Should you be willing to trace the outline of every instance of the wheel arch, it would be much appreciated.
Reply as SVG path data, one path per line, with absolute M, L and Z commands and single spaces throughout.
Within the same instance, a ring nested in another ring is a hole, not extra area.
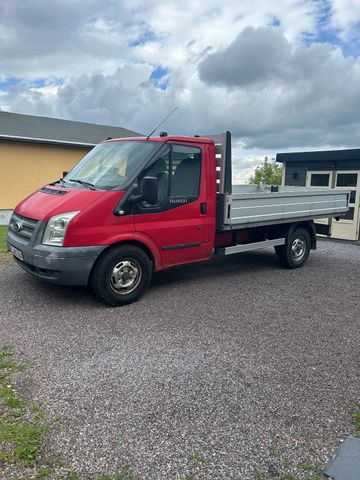
M 285 244 L 275 248 L 277 254 L 281 265 L 288 268 L 299 268 L 305 264 L 309 256 L 311 249 L 315 248 L 316 242 L 315 231 L 310 222 L 296 222 L 286 226 L 288 227 L 281 232 L 285 238 Z M 295 242 L 297 238 L 301 238 L 301 243 Z
M 288 223 L 290 224 L 276 225 L 271 231 L 271 238 L 275 238 L 281 236 L 285 237 L 285 242 L 287 245 L 289 239 L 295 230 L 301 228 L 305 229 L 309 234 L 311 241 L 311 249 L 316 249 L 316 232 L 314 223 L 311 219 L 311 221 Z
M 152 264 L 153 271 L 161 268 L 161 259 L 160 254 L 155 248 L 151 248 L 148 244 L 148 242 L 142 241 L 140 239 L 128 238 L 123 238 L 125 239 L 118 240 L 111 244 L 106 247 L 100 254 L 97 258 L 92 267 L 91 271 L 89 275 L 89 280 L 90 280 L 92 273 L 95 269 L 95 267 L 99 260 L 107 253 L 111 250 L 119 246 L 128 245 L 132 245 L 142 249 L 147 255 Z
M 111 306 L 119 306 L 131 303 L 135 301 L 140 297 L 150 284 L 154 268 L 155 259 L 151 250 L 143 243 L 133 239 L 115 242 L 103 250 L 94 263 L 88 279 L 88 285 L 92 290 L 96 297 L 104 303 Z M 136 275 L 131 275 L 124 281 L 131 280 L 129 285 L 117 285 L 125 272 L 128 276 L 130 269 L 134 266 L 127 262 L 121 262 L 126 259 L 131 261 L 131 256 L 137 264 L 135 267 Z M 114 276 L 115 268 L 119 270 L 126 269 L 120 273 L 120 277 Z M 121 289 L 129 287 L 129 292 Z
M 98 258 L 110 250 L 115 248 L 119 246 L 127 245 L 131 245 L 136 246 L 141 249 L 146 253 L 153 264 L 154 268 L 158 266 L 158 262 L 153 252 L 149 247 L 149 246 L 142 242 L 134 239 L 135 240 L 124 240 L 118 241 L 110 245 L 102 251 Z
M 294 224 L 292 229 L 289 229 L 289 234 L 288 232 L 289 237 L 296 229 L 303 228 L 308 231 L 311 241 L 311 249 L 316 250 L 316 242 L 317 244 L 316 237 L 316 231 L 314 222 L 312 221 L 313 220 L 305 222 L 301 222 Z

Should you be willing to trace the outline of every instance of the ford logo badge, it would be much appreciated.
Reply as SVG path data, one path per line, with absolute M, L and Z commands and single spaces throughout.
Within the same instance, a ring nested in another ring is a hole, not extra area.
M 23 229 L 23 225 L 22 222 L 18 221 L 14 223 L 13 223 L 12 227 L 13 227 L 14 232 L 19 232 Z

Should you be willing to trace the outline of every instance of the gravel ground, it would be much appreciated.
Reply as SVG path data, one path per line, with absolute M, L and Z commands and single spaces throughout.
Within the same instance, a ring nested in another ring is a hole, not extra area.
M 17 378 L 17 386 L 29 401 L 38 401 L 51 419 L 62 418 L 51 437 L 50 449 L 89 478 L 100 472 L 113 474 L 126 464 L 142 479 L 184 479 L 191 473 L 198 479 L 236 479 L 277 478 L 280 473 L 289 472 L 301 461 L 327 463 L 340 439 L 354 431 L 348 406 L 360 401 L 360 339 L 359 322 L 360 248 L 356 245 L 321 241 L 304 268 L 297 270 L 281 269 L 271 250 L 228 257 L 199 265 L 182 267 L 157 274 L 148 293 L 135 304 L 120 308 L 108 308 L 98 303 L 85 288 L 58 287 L 41 283 L 24 273 L 15 265 L 0 265 L 0 343 L 11 345 L 18 359 L 30 363 L 30 367 Z

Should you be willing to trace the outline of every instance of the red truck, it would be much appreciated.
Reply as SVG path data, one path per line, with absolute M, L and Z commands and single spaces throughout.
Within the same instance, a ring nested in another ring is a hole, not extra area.
M 291 268 L 301 267 L 307 260 L 310 250 L 316 248 L 316 229 L 313 218 L 339 216 L 348 210 L 348 194 L 343 191 L 297 187 L 271 187 L 248 185 L 232 185 L 231 162 L 231 134 L 227 133 L 200 137 L 168 136 L 165 132 L 154 138 L 132 138 L 110 139 L 99 144 L 60 180 L 45 186 L 28 197 L 16 206 L 10 221 L 8 233 L 8 248 L 21 268 L 38 278 L 49 282 L 66 285 L 89 285 L 99 299 L 112 306 L 127 304 L 137 300 L 150 283 L 153 272 L 177 265 L 207 260 L 215 255 L 226 255 L 270 246 L 274 247 L 282 265 Z M 319 224 L 318 229 L 327 227 Z

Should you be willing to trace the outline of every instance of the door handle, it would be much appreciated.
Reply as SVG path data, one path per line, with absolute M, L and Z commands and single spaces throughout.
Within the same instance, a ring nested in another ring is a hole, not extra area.
M 200 204 L 200 211 L 202 215 L 205 215 L 207 212 L 207 204 L 208 203 L 204 202 Z

